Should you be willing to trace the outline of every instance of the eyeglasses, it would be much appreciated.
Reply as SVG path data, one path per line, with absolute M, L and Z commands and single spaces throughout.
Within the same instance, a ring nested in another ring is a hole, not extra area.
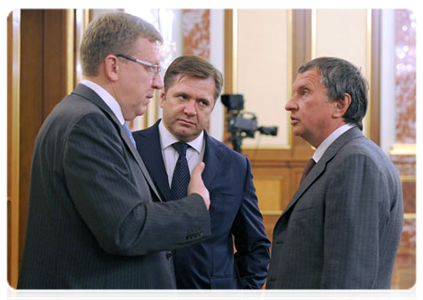
M 161 71 L 162 69 L 160 65 L 153 64 L 145 61 L 122 54 L 117 54 L 116 57 L 121 57 L 126 59 L 149 67 L 148 71 L 153 77 L 157 77 L 157 76 Z

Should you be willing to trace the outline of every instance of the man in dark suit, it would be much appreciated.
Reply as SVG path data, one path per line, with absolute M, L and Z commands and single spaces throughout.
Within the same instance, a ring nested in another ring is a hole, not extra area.
M 165 202 L 160 196 L 133 143 L 125 122 L 143 114 L 156 89 L 161 89 L 163 85 L 160 75 L 158 42 L 162 41 L 161 36 L 152 25 L 136 17 L 121 12 L 101 15 L 88 26 L 81 47 L 82 66 L 85 79 L 74 91 L 57 105 L 42 125 L 34 147 L 30 191 L 29 213 L 25 245 L 18 285 L 19 289 L 65 289 L 72 288 L 107 289 L 112 288 L 123 289 L 176 288 L 171 250 L 201 241 L 210 234 L 209 195 L 201 179 L 202 165 L 197 166 L 188 190 L 189 196 L 177 202 Z
M 259 288 L 263 286 L 267 272 L 270 243 L 266 235 L 262 221 L 262 216 L 259 210 L 249 160 L 217 140 L 208 135 L 205 129 L 214 106 L 220 94 L 223 81 L 221 73 L 205 60 L 196 56 L 180 56 L 172 63 L 166 72 L 164 82 L 165 86 L 160 98 L 160 105 L 163 109 L 163 119 L 158 121 L 155 125 L 145 130 L 134 132 L 137 148 L 161 195 L 167 201 L 180 198 L 174 191 L 178 181 L 182 180 L 183 175 L 177 170 L 181 157 L 186 156 L 186 176 L 189 177 L 189 170 L 200 161 L 204 161 L 206 165 L 203 175 L 204 183 L 210 192 L 211 202 L 210 210 L 212 231 L 211 236 L 199 244 L 175 250 L 174 259 L 177 287 L 181 289 L 211 289 Z M 186 154 L 179 154 L 172 144 L 181 142 L 187 147 Z M 235 255 L 233 245 L 234 241 L 236 249 Z
M 266 287 L 272 289 L 390 289 L 391 276 L 403 226 L 403 208 L 401 183 L 396 169 L 380 148 L 362 134 L 362 122 L 367 106 L 367 82 L 354 65 L 342 59 L 323 57 L 310 61 L 299 68 L 298 74 L 293 86 L 293 95 L 290 101 L 286 104 L 285 109 L 291 112 L 291 123 L 294 135 L 300 136 L 316 148 L 313 158 L 315 166 L 310 170 L 305 170 L 305 177 L 275 226 L 274 231 L 271 262 Z

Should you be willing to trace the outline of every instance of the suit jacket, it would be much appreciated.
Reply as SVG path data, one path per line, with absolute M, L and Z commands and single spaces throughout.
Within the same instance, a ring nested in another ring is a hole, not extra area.
M 174 262 L 176 271 L 177 287 L 184 289 L 209 289 L 261 288 L 265 281 L 269 259 L 269 250 L 270 242 L 266 235 L 259 209 L 249 161 L 244 157 L 210 136 L 205 131 L 205 151 L 204 155 L 205 169 L 203 173 L 203 180 L 210 193 L 211 204 L 210 208 L 211 222 L 212 227 L 211 236 L 199 244 L 176 250 Z M 155 125 L 145 130 L 134 132 L 137 148 L 163 199 L 172 201 L 168 178 L 163 161 L 158 126 L 159 120 Z M 234 255 L 233 245 L 234 241 L 237 251 Z
M 274 228 L 272 255 L 266 288 L 281 289 L 381 289 L 390 288 L 391 276 L 403 225 L 403 207 L 401 185 L 397 171 L 380 148 L 364 136 L 357 127 L 353 127 L 333 142 L 302 183 L 283 213 Z
M 102 289 L 117 288 L 121 289 L 168 288 L 176 287 L 170 249 L 181 247 L 203 240 L 210 232 L 210 217 L 202 198 L 196 194 L 175 202 L 162 202 L 158 192 L 128 135 L 113 113 L 96 93 L 84 85 L 80 85 L 55 107 L 40 129 L 34 148 L 30 190 L 28 222 L 18 288 L 30 289 L 79 288 Z

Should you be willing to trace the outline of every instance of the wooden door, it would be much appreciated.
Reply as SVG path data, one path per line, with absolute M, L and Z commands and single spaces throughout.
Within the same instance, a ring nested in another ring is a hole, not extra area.
M 11 286 L 16 288 L 26 229 L 32 150 L 38 131 L 44 120 L 53 108 L 74 86 L 74 65 L 73 61 L 74 53 L 74 10 L 14 10 L 8 17 L 8 107 L 8 195 L 7 199 L 8 215 L 8 281 Z

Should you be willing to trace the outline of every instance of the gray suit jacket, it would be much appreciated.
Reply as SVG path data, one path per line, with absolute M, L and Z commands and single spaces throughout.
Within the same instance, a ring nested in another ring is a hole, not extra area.
M 18 288 L 68 289 L 73 288 L 107 289 L 112 288 L 126 289 L 163 288 L 175 288 L 174 270 L 170 250 L 199 242 L 210 234 L 210 216 L 201 197 L 195 194 L 179 201 L 162 202 L 141 158 L 122 126 L 112 112 L 96 93 L 84 85 L 79 85 L 72 94 L 59 103 L 45 121 L 39 132 L 34 148 L 32 168 L 27 231 Z
M 403 208 L 401 184 L 397 171 L 380 148 L 364 136 L 358 128 L 354 127 L 342 135 L 332 144 L 302 183 L 275 226 L 270 267 L 267 280 L 267 289 L 381 289 L 390 288 L 391 276 L 403 226 Z

